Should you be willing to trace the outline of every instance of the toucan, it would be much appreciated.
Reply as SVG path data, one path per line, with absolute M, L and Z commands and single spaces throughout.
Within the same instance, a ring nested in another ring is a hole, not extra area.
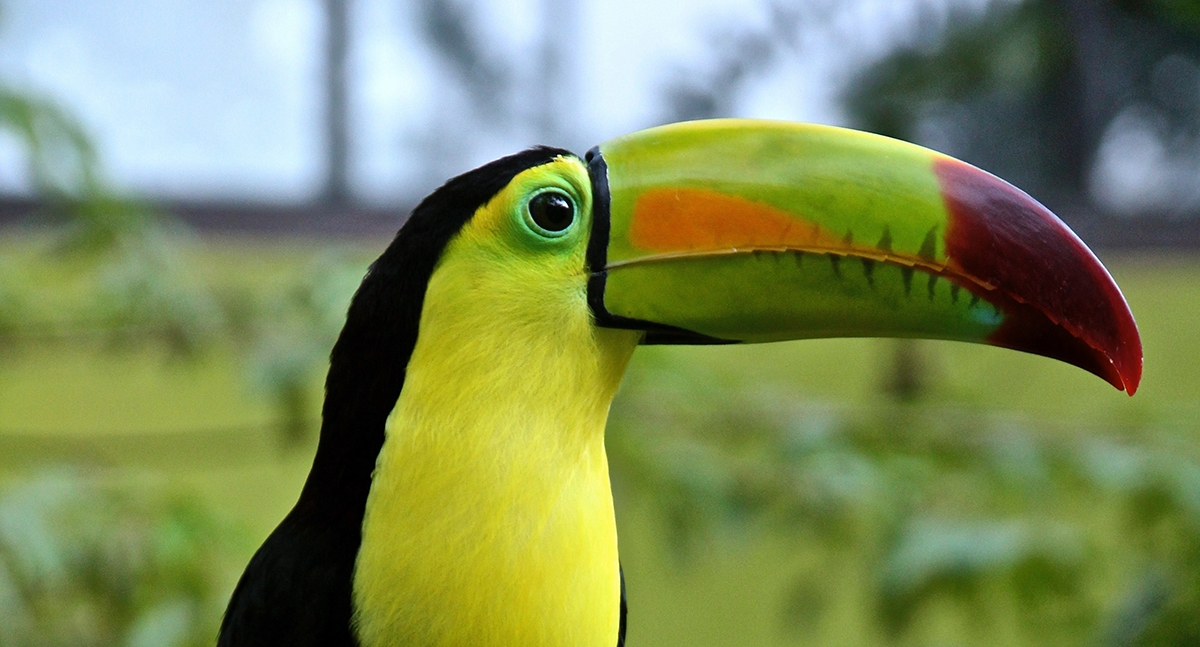
M 419 204 L 363 278 L 330 357 L 318 448 L 298 501 L 249 562 L 224 615 L 218 644 L 223 647 L 277 645 L 339 647 L 611 647 L 625 642 L 626 608 L 604 437 L 607 413 L 632 354 L 640 344 L 724 344 L 851 336 L 932 338 L 977 342 L 1044 355 L 1084 368 L 1132 395 L 1141 379 L 1142 353 L 1137 327 L 1123 296 L 1103 265 L 1068 227 L 1026 193 L 964 162 L 906 142 L 837 127 L 754 120 L 709 120 L 656 127 L 613 139 L 580 157 L 560 148 L 536 147 L 492 162 L 448 181 Z

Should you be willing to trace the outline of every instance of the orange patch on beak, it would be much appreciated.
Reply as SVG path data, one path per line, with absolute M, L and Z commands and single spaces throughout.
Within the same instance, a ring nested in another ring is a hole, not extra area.
M 647 190 L 636 199 L 628 239 L 636 247 L 650 254 L 643 257 L 609 263 L 608 268 L 672 257 L 764 251 L 790 251 L 855 257 L 916 268 L 945 277 L 967 286 L 991 290 L 993 286 L 970 276 L 923 252 L 915 254 L 892 249 L 890 241 L 874 245 L 855 242 L 850 232 L 842 237 L 801 216 L 758 202 L 705 189 L 693 188 L 661 188 Z
M 688 252 L 725 250 L 741 248 L 768 249 L 846 249 L 849 245 L 825 232 L 815 223 L 807 223 L 793 215 L 765 204 L 704 189 L 692 188 L 650 189 L 636 199 L 629 240 L 637 247 L 652 252 Z

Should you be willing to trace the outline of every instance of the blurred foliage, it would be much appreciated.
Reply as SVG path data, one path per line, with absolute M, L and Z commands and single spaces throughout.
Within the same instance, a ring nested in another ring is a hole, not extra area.
M 203 245 L 181 223 L 138 202 L 115 194 L 104 182 L 93 144 L 76 121 L 51 101 L 0 87 L 0 129 L 14 134 L 26 149 L 30 176 L 45 209 L 31 225 L 44 241 L 37 253 L 0 260 L 0 344 L 15 350 L 26 344 L 103 341 L 110 349 L 158 345 L 176 359 L 201 355 L 218 344 L 236 343 L 252 360 L 248 365 L 249 384 L 275 401 L 283 442 L 292 446 L 312 435 L 311 381 L 321 370 L 342 323 L 347 302 L 362 275 L 361 262 L 329 253 L 316 257 L 307 271 L 291 279 L 290 285 L 275 293 L 250 292 L 207 281 L 187 257 Z
M 1124 10 L 1134 13 L 1163 19 L 1177 27 L 1190 30 L 1200 30 L 1200 4 L 1192 0 L 1117 0 L 1116 4 Z
M 77 123 L 51 101 L 18 92 L 11 88 L 0 86 L 0 126 L 16 135 L 27 149 L 29 175 L 38 191 L 54 198 L 80 200 L 86 198 L 86 194 L 99 188 L 99 181 L 96 175 L 96 155 L 91 142 Z
M 315 374 L 325 367 L 329 353 L 342 327 L 350 298 L 362 280 L 363 269 L 358 260 L 330 252 L 319 255 L 281 292 L 268 295 L 257 305 L 252 338 L 256 340 L 252 349 L 250 367 L 252 383 L 260 391 L 269 395 L 277 408 L 282 440 L 289 446 L 300 446 L 314 431 L 313 412 L 319 410 L 319 402 L 313 402 L 311 385 Z
M 0 129 L 15 135 L 27 152 L 29 178 L 45 206 L 39 220 L 52 226 L 53 238 L 44 253 L 24 264 L 11 260 L 0 266 L 0 328 L 10 345 L 24 337 L 57 337 L 78 329 L 107 333 L 111 341 L 130 342 L 162 341 L 177 353 L 191 352 L 211 338 L 222 324 L 213 295 L 196 282 L 180 251 L 186 235 L 180 227 L 133 201 L 119 197 L 105 186 L 94 147 L 80 125 L 52 101 L 0 87 Z M 22 295 L 21 286 L 37 286 L 36 276 L 52 269 L 65 274 L 77 284 L 71 303 L 45 303 L 33 289 Z
M 233 344 L 247 357 L 247 384 L 274 402 L 281 442 L 288 448 L 303 445 L 315 431 L 312 381 L 321 371 L 344 316 L 346 304 L 362 275 L 361 261 L 329 253 L 315 258 L 309 268 L 278 292 L 248 291 L 209 280 L 188 260 L 202 245 L 180 222 L 110 190 L 103 178 L 95 148 L 78 123 L 52 101 L 0 86 L 0 130 L 14 135 L 28 156 L 28 175 L 43 209 L 34 220 L 7 234 L 34 240 L 28 253 L 0 257 L 0 346 L 10 353 L 51 343 L 118 352 L 154 346 L 174 360 L 198 360 L 213 350 Z M 28 480 L 0 491 L 0 647 L 32 645 L 156 647 L 211 644 L 228 592 L 223 569 L 228 563 L 230 528 L 220 526 L 199 501 L 155 495 L 159 488 L 115 490 L 66 474 Z
M 1100 208 L 1169 212 L 1174 216 L 1195 215 L 1200 208 L 1190 174 L 1183 173 L 1177 178 L 1154 178 L 1159 196 L 1152 200 L 1097 200 L 1093 176 L 1106 143 L 1135 126 L 1149 135 L 1176 166 L 1195 164 L 1200 131 L 1200 5 L 1192 0 L 1026 0 L 1019 2 L 993 2 L 982 19 L 964 11 L 952 14 L 946 24 L 931 24 L 908 45 L 872 64 L 845 87 L 843 101 L 858 127 L 933 147 L 992 171 L 1030 192 L 1056 211 L 1071 216 Z
M 748 384 L 740 389 L 701 375 L 679 376 L 668 363 L 626 386 L 611 414 L 609 449 L 618 494 L 653 502 L 677 559 L 686 564 L 695 547 L 722 537 L 787 536 L 800 552 L 815 551 L 825 563 L 795 583 L 796 597 L 780 602 L 787 625 L 811 627 L 830 622 L 821 615 L 845 604 L 845 588 L 830 586 L 828 578 L 862 567 L 876 579 L 851 603 L 858 617 L 871 623 L 876 644 L 953 644 L 1186 646 L 1200 642 L 1200 458 L 1194 450 L 1113 439 L 1101 430 L 1076 429 L 1052 431 L 1010 416 L 946 405 L 881 403 L 855 407 L 800 400 L 793 395 Z M 822 644 L 819 632 L 803 642 Z
M 0 645 L 55 647 L 175 647 L 211 645 L 212 629 L 224 607 L 225 586 L 216 567 L 230 546 L 231 529 L 220 526 L 194 499 L 146 495 L 143 489 L 107 487 L 73 473 L 61 472 L 37 477 L 0 488 L 0 632 Z

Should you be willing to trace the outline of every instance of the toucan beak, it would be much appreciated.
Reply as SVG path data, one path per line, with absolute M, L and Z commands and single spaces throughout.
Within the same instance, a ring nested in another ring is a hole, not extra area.
M 1024 192 L 975 167 L 921 147 L 875 135 L 833 127 L 749 120 L 712 120 L 652 128 L 606 142 L 587 155 L 596 201 L 589 251 L 589 301 L 599 325 L 646 330 L 645 343 L 757 342 L 804 338 L 874 336 L 948 339 L 983 343 L 1049 356 L 1078 366 L 1133 394 L 1142 374 L 1142 350 L 1136 324 L 1120 291 L 1098 259 L 1062 221 Z

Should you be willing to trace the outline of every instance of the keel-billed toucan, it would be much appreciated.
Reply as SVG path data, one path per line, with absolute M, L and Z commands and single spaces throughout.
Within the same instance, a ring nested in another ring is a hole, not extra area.
M 222 646 L 609 647 L 623 643 L 625 610 L 604 436 L 607 413 L 630 356 L 640 343 L 710 344 L 847 336 L 923 337 L 979 342 L 1040 354 L 1081 366 L 1131 394 L 1141 378 L 1142 354 L 1137 328 L 1122 295 L 1100 262 L 1062 222 L 1026 194 L 973 166 L 911 144 L 839 128 L 763 121 L 721 120 L 668 125 L 613 139 L 581 157 L 544 146 L 503 158 L 450 180 L 421 203 L 361 282 L 331 356 L 318 450 L 298 502 L 249 563 L 226 612 L 219 641 Z

